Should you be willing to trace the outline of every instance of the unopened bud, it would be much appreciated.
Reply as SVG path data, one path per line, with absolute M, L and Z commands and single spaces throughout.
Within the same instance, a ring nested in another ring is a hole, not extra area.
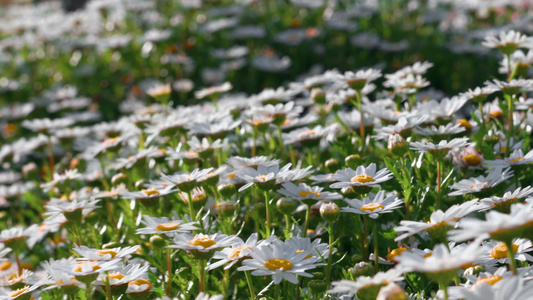
M 388 148 L 391 153 L 396 156 L 403 156 L 409 149 L 409 143 L 403 139 L 401 135 L 396 133 L 389 136 L 388 143 Z
M 237 191 L 237 188 L 232 184 L 224 184 L 218 186 L 218 190 L 224 198 L 228 199 L 232 197 Z
M 361 159 L 360 155 L 356 154 L 351 154 L 353 155 L 350 155 L 345 158 L 345 165 L 353 169 L 356 169 L 359 165 L 361 161 Z
M 339 217 L 340 213 L 340 209 L 338 205 L 332 202 L 330 203 L 322 203 L 320 207 L 320 214 L 322 218 L 323 219 L 328 222 L 335 222 Z
M 356 264 L 355 264 L 353 268 L 351 268 L 352 275 L 356 278 L 360 276 L 373 276 L 374 274 L 374 265 L 368 262 L 362 261 Z
M 324 91 L 320 88 L 313 88 L 311 91 L 311 97 L 314 103 L 317 104 L 321 105 L 325 104 L 326 100 L 326 97 Z
M 381 288 L 377 296 L 376 300 L 407 300 L 408 298 L 405 291 L 400 287 L 396 284 L 392 282 L 389 283 L 389 284 Z
M 334 158 L 330 158 L 332 159 L 328 159 L 325 163 L 325 165 L 328 171 L 332 173 L 336 172 L 340 167 L 340 164 L 338 160 Z
M 276 203 L 276 205 L 278 209 L 281 213 L 285 215 L 289 215 L 293 213 L 299 205 L 299 201 L 289 198 L 280 198 Z

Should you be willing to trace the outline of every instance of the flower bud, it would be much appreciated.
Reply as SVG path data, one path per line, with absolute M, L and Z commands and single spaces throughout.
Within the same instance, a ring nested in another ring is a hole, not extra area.
M 309 290 L 315 295 L 322 294 L 326 291 L 327 287 L 327 285 L 325 281 L 321 280 L 311 280 L 310 282 L 309 280 L 308 286 Z
M 324 91 L 320 88 L 313 88 L 311 91 L 311 97 L 314 103 L 317 104 L 322 105 L 326 103 L 326 97 Z
M 166 242 L 165 241 L 162 237 L 158 235 L 155 235 L 150 238 L 150 244 L 153 249 L 155 248 L 160 249 L 158 248 L 162 248 L 166 246 Z
M 401 135 L 396 133 L 391 135 L 390 134 L 388 141 L 388 148 L 391 153 L 396 156 L 403 156 L 409 149 L 409 143 L 403 139 Z
M 299 205 L 299 201 L 289 198 L 280 198 L 276 203 L 277 208 L 281 213 L 285 215 L 289 215 L 293 213 Z
M 356 264 L 355 264 L 353 268 L 351 268 L 351 272 L 354 277 L 356 278 L 360 276 L 373 276 L 374 274 L 374 265 L 368 262 L 362 261 Z
M 353 169 L 357 169 L 361 161 L 361 159 L 360 155 L 356 154 L 351 154 L 353 155 L 350 155 L 345 158 L 345 165 Z
M 328 171 L 332 173 L 336 172 L 340 167 L 340 164 L 338 160 L 334 158 L 330 158 L 332 159 L 328 159 L 325 163 L 325 165 Z
M 224 198 L 228 199 L 232 197 L 237 191 L 237 188 L 232 184 L 224 184 L 218 186 L 218 190 Z
M 323 219 L 328 222 L 335 222 L 339 217 L 340 213 L 340 209 L 338 205 L 332 202 L 330 203 L 322 203 L 320 207 L 320 214 L 322 218 Z
M 376 300 L 407 300 L 408 298 L 404 290 L 396 284 L 392 282 L 389 283 L 389 284 L 381 288 L 377 296 Z

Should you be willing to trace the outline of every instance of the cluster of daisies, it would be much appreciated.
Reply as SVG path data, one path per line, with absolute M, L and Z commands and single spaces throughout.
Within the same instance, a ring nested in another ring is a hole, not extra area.
M 241 0 L 231 6 L 201 11 L 203 1 L 91 1 L 80 11 L 65 14 L 56 0 L 29 7 L 13 6 L 0 13 L 0 65 L 20 76 L 0 77 L 0 97 L 29 99 L 0 106 L 0 300 L 57 299 L 195 299 L 202 300 L 259 298 L 332 299 L 528 299 L 533 292 L 533 205 L 531 133 L 533 129 L 533 81 L 530 77 L 533 38 L 514 29 L 530 30 L 528 15 L 512 14 L 515 23 L 496 31 L 463 32 L 474 19 L 490 20 L 500 7 L 530 9 L 515 1 L 409 1 L 408 12 L 423 11 L 412 23 L 418 32 L 434 22 L 444 32 L 454 32 L 451 52 L 500 55 L 499 79 L 488 80 L 482 85 L 449 97 L 430 87 L 429 74 L 435 64 L 422 60 L 388 73 L 378 66 L 350 71 L 312 69 L 310 73 L 276 88 L 265 88 L 252 94 L 238 93 L 237 84 L 255 84 L 253 77 L 229 81 L 249 62 L 256 71 L 282 74 L 298 63 L 295 46 L 320 56 L 332 49 L 311 41 L 341 32 L 348 33 L 349 43 L 359 49 L 399 52 L 409 48 L 408 40 L 390 41 L 384 36 L 357 30 L 378 15 L 395 19 L 378 1 L 362 1 L 349 5 L 341 2 L 292 0 L 286 5 L 301 17 L 312 16 L 324 27 L 304 26 L 296 18 L 291 27 L 272 34 L 262 26 L 248 25 L 258 11 L 267 16 L 277 9 L 265 1 Z M 221 36 L 247 44 L 215 49 L 208 54 L 198 49 Z M 114 113 L 105 107 L 106 93 L 94 93 L 111 87 L 124 99 Z M 39 80 L 37 64 L 67 57 L 64 68 L 46 68 L 46 80 Z M 196 70 L 196 63 L 213 57 L 220 65 Z M 194 89 L 193 77 L 198 75 L 208 88 Z M 62 82 L 71 70 L 73 81 L 48 87 L 50 81 Z M 257 40 L 266 40 L 271 47 L 253 46 Z M 292 53 L 292 57 L 277 55 L 273 48 Z M 183 46 L 170 42 L 184 34 Z M 100 75 L 102 79 L 96 86 L 87 83 Z M 117 70 L 129 70 L 117 82 Z M 118 120 L 100 121 L 118 114 Z M 149 80 L 148 75 L 166 80 Z

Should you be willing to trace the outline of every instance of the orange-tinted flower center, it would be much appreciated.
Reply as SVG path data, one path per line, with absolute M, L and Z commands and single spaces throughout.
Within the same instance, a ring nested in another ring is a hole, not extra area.
M 213 240 L 207 237 L 202 237 L 200 238 L 196 237 L 192 239 L 188 244 L 194 246 L 201 246 L 204 248 L 208 248 L 216 244 L 217 243 Z
M 365 183 L 374 182 L 374 178 L 368 175 L 362 174 L 364 175 L 357 175 L 351 178 L 350 181 L 351 182 Z
M 284 271 L 291 270 L 293 266 L 291 262 L 287 260 L 283 259 L 275 258 L 273 259 L 267 260 L 264 264 L 264 266 L 270 270 L 277 270 L 283 268 Z

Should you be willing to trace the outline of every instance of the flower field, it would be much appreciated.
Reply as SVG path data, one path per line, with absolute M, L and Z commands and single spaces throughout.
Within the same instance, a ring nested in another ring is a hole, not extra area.
M 533 298 L 533 97 L 533 0 L 174 0 L 0 1 L 0 299 L 24 300 L 265 299 L 410 299 L 525 300 Z

